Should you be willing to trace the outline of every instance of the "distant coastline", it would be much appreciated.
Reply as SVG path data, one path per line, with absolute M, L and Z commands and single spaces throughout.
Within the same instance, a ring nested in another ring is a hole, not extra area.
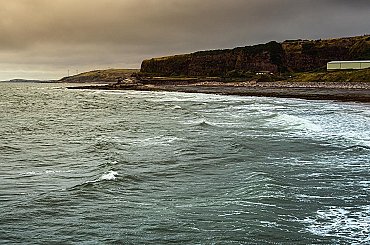
M 370 69 L 363 70 L 324 72 L 317 72 L 291 73 L 290 75 L 280 76 L 261 74 L 257 74 L 249 79 L 237 78 L 205 77 L 152 77 L 133 72 L 127 73 L 117 73 L 118 77 L 110 76 L 110 80 L 99 79 L 94 75 L 95 82 L 87 82 L 86 85 L 81 85 L 81 79 L 75 76 L 76 80 L 69 79 L 70 84 L 75 83 L 80 85 L 68 86 L 69 89 L 122 90 L 159 91 L 218 94 L 227 95 L 252 96 L 276 97 L 289 98 L 296 98 L 312 100 L 327 100 L 346 101 L 370 103 Z M 107 71 L 99 71 L 100 75 L 108 76 L 108 74 L 112 74 L 112 70 Z M 83 80 L 91 81 L 88 76 L 84 76 Z M 90 74 L 96 74 L 96 71 Z
M 0 81 L 0 83 L 54 83 L 60 81 L 58 80 L 38 80 L 22 79 L 12 79 L 10 80 Z
M 100 81 L 106 85 L 93 85 L 77 87 L 81 89 L 167 91 L 220 94 L 250 96 L 258 96 L 328 100 L 351 101 L 370 103 L 370 69 L 354 70 L 327 71 L 326 66 L 328 62 L 335 60 L 370 60 L 370 35 L 321 40 L 288 40 L 281 43 L 272 41 L 268 43 L 223 50 L 200 51 L 195 53 L 154 58 L 143 61 L 140 71 L 128 70 L 116 70 L 96 71 L 62 79 L 61 82 L 77 82 L 86 81 L 95 83 Z
M 91 71 L 63 78 L 57 81 L 46 81 L 15 79 L 7 82 L 54 82 L 74 84 L 88 84 L 90 85 L 69 86 L 70 89 L 136 90 L 145 91 L 172 91 L 194 93 L 205 93 L 230 95 L 296 98 L 315 100 L 328 100 L 351 101 L 370 103 L 370 68 L 357 70 L 326 71 L 326 63 L 335 60 L 370 60 L 370 35 L 350 37 L 322 40 L 288 40 L 281 43 L 274 42 L 225 50 L 200 51 L 195 53 L 156 58 L 142 61 L 141 69 L 112 69 Z

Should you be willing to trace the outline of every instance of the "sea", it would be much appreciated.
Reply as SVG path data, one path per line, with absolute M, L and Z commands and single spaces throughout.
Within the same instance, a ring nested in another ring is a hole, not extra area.
M 370 244 L 370 104 L 327 101 L 312 101 L 297 99 L 230 96 L 188 93 L 164 92 L 81 90 L 68 90 L 66 84 L 0 83 L 0 244 Z

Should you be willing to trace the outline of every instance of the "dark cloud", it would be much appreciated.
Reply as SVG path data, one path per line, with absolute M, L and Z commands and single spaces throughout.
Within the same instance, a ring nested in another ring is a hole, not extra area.
M 21 68 L 25 70 L 55 70 L 57 77 L 71 66 L 86 69 L 116 67 L 139 67 L 141 59 L 156 56 L 188 52 L 205 49 L 230 48 L 275 40 L 279 41 L 295 38 L 323 38 L 358 35 L 370 32 L 368 25 L 370 21 L 370 2 L 366 0 L 307 0 L 303 1 L 291 0 L 142 0 L 16 0 L 9 1 L 1 0 L 2 4 L 0 10 L 0 80 L 2 75 L 1 70 L 10 74 L 13 66 L 15 72 Z

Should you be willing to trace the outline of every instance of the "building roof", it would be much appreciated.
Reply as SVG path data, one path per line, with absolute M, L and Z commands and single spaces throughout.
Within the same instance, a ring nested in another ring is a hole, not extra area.
M 328 62 L 329 64 L 344 63 L 370 63 L 370 60 L 357 60 L 355 61 L 334 61 Z

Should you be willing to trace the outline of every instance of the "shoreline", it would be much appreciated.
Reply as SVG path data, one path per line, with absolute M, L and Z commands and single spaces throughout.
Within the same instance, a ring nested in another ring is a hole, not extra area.
M 157 83 L 150 83 L 142 84 L 140 83 L 126 84 L 92 85 L 83 86 L 67 87 L 69 89 L 82 89 L 105 90 L 126 90 L 149 91 L 163 91 L 174 92 L 197 93 L 246 96 L 268 97 L 289 98 L 294 98 L 310 100 L 330 100 L 348 102 L 353 102 L 370 103 L 370 82 L 359 83 L 337 82 L 333 83 L 317 82 L 304 82 L 300 83 L 284 82 L 258 83 L 251 81 L 249 82 L 240 82 L 232 83 L 212 82 L 186 83 L 178 84 L 171 82 L 165 82 L 161 84 Z

